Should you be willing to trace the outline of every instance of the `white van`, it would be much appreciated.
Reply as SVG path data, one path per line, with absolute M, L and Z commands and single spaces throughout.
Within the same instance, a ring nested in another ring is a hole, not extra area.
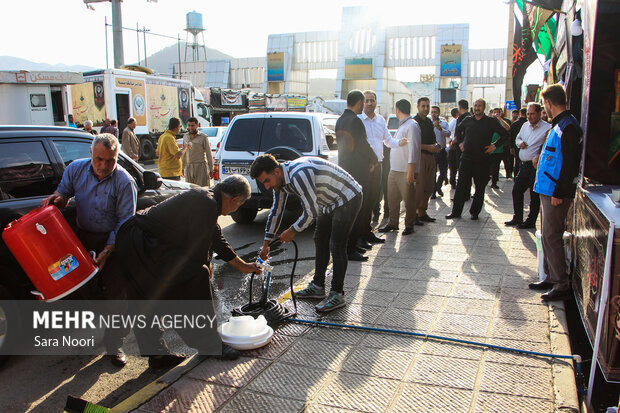
M 301 156 L 317 156 L 337 163 L 337 153 L 333 133 L 333 129 L 338 116 L 325 114 L 304 112 L 268 112 L 239 115 L 234 118 L 222 140 L 215 163 L 214 180 L 219 181 L 232 174 L 240 174 L 245 176 L 252 186 L 252 197 L 231 216 L 238 223 L 251 223 L 260 209 L 272 207 L 273 195 L 249 176 L 250 165 L 257 156 L 266 153 L 272 153 L 279 161 L 291 160 Z M 289 198 L 288 207 L 293 208 L 298 207 L 294 201 Z

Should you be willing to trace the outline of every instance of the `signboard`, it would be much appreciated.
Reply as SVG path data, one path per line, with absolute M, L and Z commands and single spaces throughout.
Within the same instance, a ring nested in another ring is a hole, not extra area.
M 168 128 L 168 123 L 170 118 L 179 116 L 179 103 L 178 99 L 177 88 L 173 86 L 154 84 L 147 84 L 148 96 L 148 119 L 150 127 L 150 131 L 157 134 L 165 132 Z
M 461 77 L 461 65 L 462 45 L 441 45 L 440 60 L 440 76 L 448 76 Z
M 307 98 L 305 97 L 288 97 L 287 100 L 288 111 L 301 111 L 301 112 L 305 111 L 305 110 L 307 103 Z
M 144 81 L 140 79 L 134 79 L 116 78 L 115 86 L 118 88 L 126 88 L 131 90 L 131 100 L 132 112 L 138 126 L 146 126 L 146 110 L 145 87 Z
M 508 111 L 517 110 L 518 108 L 514 101 L 510 100 L 508 101 L 506 101 L 506 108 Z
M 18 83 L 41 84 L 73 84 L 82 83 L 84 80 L 81 73 L 69 72 L 41 71 L 0 71 L 0 83 Z
M 272 53 L 268 54 L 267 59 L 267 68 L 268 82 L 284 81 L 284 52 L 280 52 L 276 53 Z
M 372 79 L 372 58 L 357 58 L 355 59 L 345 59 L 345 79 Z
M 265 105 L 268 110 L 275 111 L 286 111 L 287 109 L 287 98 L 284 96 L 267 96 L 266 99 L 266 103 Z
M 103 83 L 103 77 L 97 77 L 92 79 L 93 81 L 70 86 L 71 94 L 71 112 L 76 123 L 82 125 L 87 120 L 91 120 L 95 125 L 103 123 L 106 119 L 105 98 Z

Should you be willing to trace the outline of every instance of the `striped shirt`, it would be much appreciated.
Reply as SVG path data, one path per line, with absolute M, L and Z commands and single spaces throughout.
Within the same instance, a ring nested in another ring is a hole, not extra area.
M 274 190 L 273 203 L 266 225 L 265 240 L 269 241 L 273 240 L 282 220 L 283 214 L 289 194 L 295 194 L 300 198 L 303 208 L 303 213 L 292 226 L 293 230 L 300 232 L 307 228 L 319 214 L 329 214 L 337 208 L 345 204 L 362 192 L 362 188 L 349 173 L 340 167 L 326 160 L 316 157 L 301 157 L 295 160 L 281 163 L 284 177 L 284 184 L 278 191 Z

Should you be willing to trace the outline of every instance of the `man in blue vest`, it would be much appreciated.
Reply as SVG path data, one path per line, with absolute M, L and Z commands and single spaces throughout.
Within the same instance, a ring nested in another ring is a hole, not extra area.
M 577 120 L 567 109 L 566 93 L 560 84 L 546 86 L 542 93 L 545 109 L 552 120 L 552 127 L 538 157 L 533 159 L 533 164 L 537 166 L 537 171 L 534 191 L 540 195 L 542 214 L 541 228 L 544 259 L 544 270 L 547 275 L 543 281 L 529 284 L 529 289 L 540 290 L 551 290 L 541 295 L 544 301 L 565 300 L 570 298 L 570 282 L 567 270 L 563 236 L 566 226 L 567 213 L 575 195 L 577 184 L 582 151 L 582 131 Z

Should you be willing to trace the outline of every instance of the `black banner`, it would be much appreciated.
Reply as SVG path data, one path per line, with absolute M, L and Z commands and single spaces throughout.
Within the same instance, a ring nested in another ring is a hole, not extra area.
M 513 44 L 513 91 L 514 101 L 518 108 L 522 107 L 523 103 L 521 97 L 521 91 L 524 77 L 528 67 L 537 59 L 535 50 L 532 46 L 531 32 L 529 29 L 529 22 L 527 18 L 523 18 L 524 26 L 522 27 L 515 15 L 515 28 Z

